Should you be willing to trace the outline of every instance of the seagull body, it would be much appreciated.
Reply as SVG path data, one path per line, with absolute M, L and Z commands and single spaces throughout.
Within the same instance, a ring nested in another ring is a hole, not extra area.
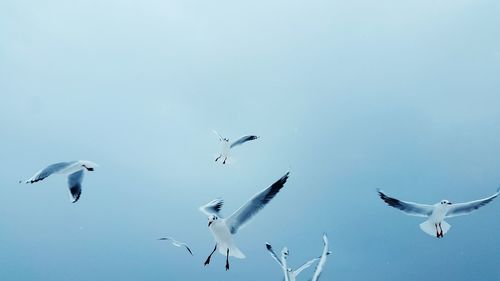
M 278 258 L 272 247 L 269 243 L 266 243 L 266 247 L 269 252 L 273 258 L 280 266 L 283 271 L 285 277 L 285 281 L 296 281 L 298 275 L 304 270 L 310 267 L 314 262 L 318 261 L 322 257 L 318 257 L 310 260 L 305 263 L 295 270 L 292 269 L 287 266 L 286 260 L 289 254 L 288 248 L 284 247 L 281 253 L 281 259 Z M 331 254 L 331 252 L 327 252 L 327 255 Z
M 93 171 L 98 165 L 90 161 L 82 160 L 78 160 L 80 161 L 62 162 L 52 164 L 41 170 L 34 175 L 29 179 L 24 182 L 27 183 L 34 183 L 43 180 L 53 174 L 57 174 L 66 175 L 68 180 L 68 186 L 70 193 L 70 198 L 73 204 L 78 201 L 81 195 L 82 190 L 81 184 L 83 180 L 84 171 Z
M 427 220 L 419 225 L 421 230 L 430 235 L 438 238 L 442 238 L 447 233 L 451 227 L 444 219 L 469 214 L 472 212 L 494 200 L 500 193 L 500 186 L 496 193 L 486 198 L 481 199 L 464 203 L 458 203 L 454 204 L 447 200 L 443 200 L 433 205 L 429 205 L 403 201 L 388 196 L 378 189 L 378 192 L 381 199 L 385 201 L 388 205 L 401 210 L 408 215 L 428 218 Z
M 323 236 L 324 248 L 321 256 L 319 261 L 317 265 L 313 276 L 311 280 L 311 281 L 315 281 L 319 280 L 319 278 L 325 265 L 328 254 L 330 253 L 328 249 L 329 247 L 328 236 L 327 238 L 326 232 Z
M 221 150 L 219 155 L 215 160 L 216 163 L 219 159 L 224 159 L 222 164 L 225 164 L 230 155 L 230 150 L 236 146 L 240 145 L 248 141 L 254 140 L 259 138 L 260 137 L 254 135 L 250 135 L 244 136 L 235 141 L 231 143 L 230 142 L 228 138 L 225 138 L 220 135 L 217 131 L 213 130 L 214 133 L 218 136 L 221 143 Z
M 176 246 L 177 247 L 184 247 L 192 256 L 193 254 L 191 250 L 187 244 L 183 242 L 178 241 L 175 239 L 171 237 L 165 237 L 157 239 L 159 240 L 166 241 L 170 241 L 172 245 Z
M 245 204 L 238 209 L 230 216 L 226 218 L 221 218 L 219 213 L 224 201 L 220 198 L 213 200 L 199 209 L 208 216 L 208 227 L 214 238 L 216 244 L 212 252 L 205 261 L 205 265 L 210 264 L 210 259 L 214 252 L 218 249 L 220 254 L 226 256 L 226 270 L 229 270 L 229 257 L 231 256 L 241 259 L 245 258 L 245 255 L 238 249 L 233 240 L 233 236 L 244 226 L 281 190 L 288 178 L 289 173 L 286 173 L 285 175 L 269 187 L 258 193 Z

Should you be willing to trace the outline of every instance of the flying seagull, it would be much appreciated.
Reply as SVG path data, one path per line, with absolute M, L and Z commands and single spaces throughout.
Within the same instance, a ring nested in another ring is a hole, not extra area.
M 24 182 L 27 183 L 34 183 L 43 180 L 53 174 L 58 174 L 67 175 L 68 182 L 68 186 L 70 193 L 70 198 L 73 203 L 77 202 L 81 196 L 82 188 L 81 184 L 83 179 L 84 171 L 93 171 L 98 165 L 90 161 L 82 160 L 78 160 L 80 161 L 61 162 L 50 165 L 43 169 L 38 172 L 29 179 Z M 21 183 L 22 181 L 18 182 Z
M 231 143 L 230 143 L 228 138 L 225 138 L 220 135 L 217 131 L 213 130 L 214 133 L 218 136 L 220 141 L 222 145 L 220 154 L 219 155 L 215 160 L 216 163 L 219 159 L 223 158 L 223 164 L 225 164 L 227 159 L 230 155 L 230 150 L 234 147 L 242 144 L 248 141 L 254 140 L 259 138 L 260 137 L 254 135 L 250 135 L 244 136 L 235 141 Z
M 447 200 L 443 200 L 433 205 L 419 204 L 418 203 L 402 201 L 388 196 L 378 189 L 378 193 L 381 199 L 385 201 L 388 205 L 401 210 L 408 215 L 428 218 L 427 220 L 419 225 L 421 230 L 430 235 L 441 239 L 448 231 L 452 227 L 444 219 L 463 215 L 467 215 L 490 202 L 498 196 L 500 192 L 500 186 L 496 193 L 486 198 L 464 203 L 452 203 Z
M 280 266 L 285 276 L 285 281 L 296 281 L 297 276 L 304 270 L 308 268 L 315 262 L 319 260 L 320 260 L 321 256 L 310 260 L 305 263 L 295 270 L 291 270 L 293 269 L 287 267 L 286 262 L 286 258 L 288 257 L 289 253 L 288 249 L 285 247 L 282 251 L 282 256 L 281 261 L 278 257 L 269 243 L 266 243 L 266 247 L 269 252 L 273 258 Z M 327 255 L 331 254 L 331 252 L 327 252 Z
M 268 204 L 283 187 L 289 176 L 289 171 L 284 176 L 267 188 L 258 193 L 246 203 L 238 209 L 230 216 L 226 218 L 221 218 L 220 211 L 223 205 L 223 200 L 220 198 L 213 200 L 199 209 L 208 216 L 208 227 L 212 234 L 216 243 L 215 247 L 204 263 L 205 266 L 209 264 L 211 257 L 216 250 L 219 249 L 219 253 L 226 256 L 226 271 L 229 270 L 229 255 L 241 259 L 245 258 L 245 256 L 236 246 L 233 241 L 233 236 L 244 226 L 267 204 Z
M 324 248 L 321 256 L 319 261 L 317 265 L 313 276 L 311 280 L 311 281 L 315 281 L 319 280 L 319 278 L 322 272 L 324 266 L 326 262 L 327 256 L 329 253 L 329 249 L 328 251 L 329 245 L 328 238 L 326 234 L 326 232 L 323 236 Z
M 183 247 L 192 255 L 193 255 L 192 251 L 186 243 L 180 242 L 171 237 L 164 237 L 162 238 L 157 239 L 159 240 L 166 241 L 170 241 L 172 245 L 176 246 L 177 247 Z

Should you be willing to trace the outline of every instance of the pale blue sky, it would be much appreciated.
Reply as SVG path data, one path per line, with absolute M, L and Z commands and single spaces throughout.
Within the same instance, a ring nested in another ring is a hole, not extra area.
M 498 201 L 469 216 L 448 220 L 453 229 L 440 241 L 423 233 L 417 226 L 422 221 L 385 206 L 375 193 L 376 187 L 402 199 L 431 204 L 445 198 L 457 203 L 491 195 L 500 183 L 500 25 L 498 1 L 446 0 L 393 1 L 211 1 L 9 0 L 0 2 L 0 158 L 0 281 L 214 280 L 223 281 L 281 280 L 281 271 L 265 250 L 265 241 L 277 248 L 288 246 L 292 268 L 322 252 L 321 233 L 329 233 L 332 253 L 321 280 L 482 280 L 500 280 L 500 226 Z M 235 239 L 248 259 L 232 261 L 230 272 L 224 272 L 224 256 L 216 255 L 207 269 L 202 264 L 215 244 L 197 207 L 221 195 L 227 200 L 222 213 L 228 215 L 256 192 L 270 184 L 290 169 L 292 174 L 284 189 Z M 101 166 L 94 173 L 85 175 L 82 199 L 76 204 L 69 203 L 65 178 L 54 177 L 33 185 L 16 184 L 49 163 L 82 159 L 92 160 Z M 212 128 L 232 139 L 251 132 L 262 138 L 239 148 L 225 168 L 212 162 L 220 146 Z M 154 239 L 167 235 L 191 243 L 195 257 Z M 309 269 L 299 280 L 307 280 L 313 273 Z

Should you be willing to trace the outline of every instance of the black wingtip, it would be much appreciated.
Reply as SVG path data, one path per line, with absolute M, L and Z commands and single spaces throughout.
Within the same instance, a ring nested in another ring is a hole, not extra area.
M 266 241 L 266 246 L 267 250 L 271 250 L 272 248 L 272 246 L 268 243 Z
M 77 203 L 75 202 L 79 201 L 80 197 L 80 194 L 78 194 L 74 199 L 72 202 L 73 203 Z

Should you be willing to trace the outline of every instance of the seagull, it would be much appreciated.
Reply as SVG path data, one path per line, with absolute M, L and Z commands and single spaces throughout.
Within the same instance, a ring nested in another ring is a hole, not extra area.
M 329 248 L 328 236 L 327 238 L 326 232 L 323 236 L 324 248 L 321 256 L 319 261 L 317 265 L 313 276 L 311 280 L 311 281 L 315 281 L 319 280 L 319 278 L 322 272 L 324 265 L 325 265 L 327 256 L 329 253 L 328 246 Z
M 418 203 L 402 201 L 388 196 L 379 189 L 377 190 L 380 197 L 383 200 L 390 206 L 399 209 L 408 215 L 428 218 L 426 221 L 420 224 L 421 230 L 430 235 L 441 239 L 448 231 L 452 227 L 444 219 L 463 215 L 467 215 L 479 208 L 487 204 L 496 198 L 500 193 L 500 186 L 496 192 L 496 193 L 486 198 L 464 203 L 452 203 L 447 200 L 443 200 L 433 205 L 418 204 Z
M 229 255 L 241 259 L 245 258 L 245 256 L 236 246 L 233 241 L 233 236 L 244 226 L 267 204 L 268 204 L 283 187 L 289 176 L 289 171 L 284 176 L 267 188 L 258 193 L 242 206 L 238 209 L 230 216 L 226 218 L 222 218 L 220 215 L 220 211 L 223 205 L 223 198 L 218 198 L 213 200 L 207 204 L 198 208 L 208 216 L 208 227 L 212 234 L 216 243 L 215 247 L 204 263 L 205 266 L 209 264 L 211 257 L 216 250 L 219 249 L 219 253 L 226 256 L 226 271 L 229 270 Z
M 285 281 L 296 281 L 297 276 L 304 270 L 308 268 L 315 262 L 319 260 L 320 260 L 321 256 L 310 260 L 305 263 L 295 270 L 291 270 L 293 269 L 287 267 L 286 262 L 286 258 L 288 257 L 289 253 L 288 249 L 285 247 L 282 251 L 281 260 L 278 258 L 272 247 L 269 243 L 266 243 L 266 247 L 269 252 L 275 261 L 279 264 L 283 271 L 285 276 Z M 327 255 L 331 254 L 330 250 L 327 254 Z
M 215 162 L 224 157 L 223 164 L 225 164 L 227 159 L 230 155 L 230 150 L 234 147 L 242 144 L 248 141 L 254 140 L 259 138 L 260 137 L 254 135 L 250 135 L 244 136 L 235 141 L 231 143 L 229 143 L 229 139 L 227 138 L 222 137 L 217 131 L 213 130 L 214 133 L 218 136 L 220 141 L 222 144 L 220 155 L 215 159 Z
M 180 242 L 171 237 L 165 237 L 157 239 L 159 240 L 166 241 L 170 241 L 172 245 L 173 245 L 177 247 L 185 247 L 188 252 L 192 255 L 193 255 L 192 251 L 186 243 Z
M 52 164 L 41 170 L 34 175 L 29 179 L 24 182 L 27 183 L 34 183 L 42 180 L 53 174 L 58 174 L 67 175 L 68 181 L 68 186 L 70 193 L 70 198 L 73 203 L 77 202 L 81 195 L 82 190 L 81 184 L 83 179 L 84 171 L 93 171 L 98 165 L 90 161 L 80 160 L 81 161 L 61 162 Z M 20 184 L 23 181 L 19 181 Z

